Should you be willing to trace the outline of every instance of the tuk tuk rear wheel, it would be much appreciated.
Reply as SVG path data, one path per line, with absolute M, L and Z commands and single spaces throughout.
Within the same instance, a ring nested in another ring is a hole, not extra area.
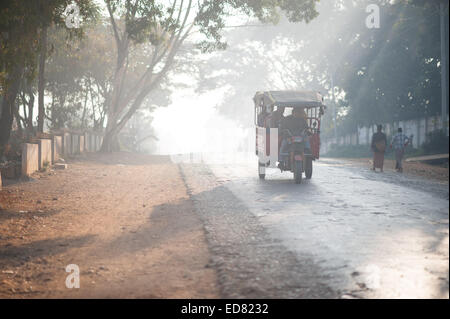
M 258 162 L 258 174 L 260 179 L 265 179 L 265 165 Z
M 305 175 L 306 179 L 311 179 L 313 171 L 313 162 L 311 157 L 307 157 L 306 161 L 305 162 Z
M 302 170 L 303 172 L 302 165 L 302 161 L 295 161 L 294 168 L 294 179 L 296 184 L 301 184 L 302 182 Z

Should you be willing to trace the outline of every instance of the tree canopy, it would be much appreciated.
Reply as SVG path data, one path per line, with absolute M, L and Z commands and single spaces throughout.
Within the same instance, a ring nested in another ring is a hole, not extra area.
M 437 114 L 441 111 L 440 84 L 441 65 L 439 11 L 439 1 L 409 0 L 335 0 L 319 2 L 315 0 L 198 0 L 145 1 L 139 0 L 70 1 L 66 0 L 9 0 L 0 2 L 0 153 L 8 140 L 12 128 L 29 136 L 37 130 L 66 128 L 99 130 L 105 134 L 102 150 L 110 152 L 119 148 L 118 133 L 136 131 L 136 120 L 130 121 L 133 117 L 148 118 L 147 124 L 151 125 L 153 109 L 169 104 L 172 91 L 182 87 L 192 87 L 199 93 L 218 89 L 227 93 L 218 106 L 219 111 L 245 126 L 251 126 L 253 116 L 251 98 L 257 90 L 285 89 L 314 89 L 326 94 L 330 105 L 333 89 L 336 96 L 338 130 L 342 133 L 352 131 L 358 126 Z M 68 27 L 65 22 L 67 5 L 76 3 L 80 9 L 81 24 L 79 28 Z M 380 9 L 380 29 L 365 26 L 368 4 L 377 4 Z M 323 134 L 331 134 L 333 127 L 332 117 L 329 111 L 325 116 Z M 175 79 L 183 74 L 193 80 L 181 83 Z M 39 106 L 36 113 L 36 99 Z
M 230 30 L 226 35 L 233 44 L 232 49 L 217 53 L 205 61 L 200 59 L 197 64 L 199 71 L 199 92 L 224 86 L 228 88 L 227 97 L 218 108 L 225 114 L 236 117 L 244 125 L 249 125 L 253 115 L 251 109 L 251 98 L 256 90 L 285 89 L 314 89 L 326 94 L 328 106 L 333 104 L 331 90 L 335 90 L 338 111 L 337 122 L 341 133 L 354 132 L 355 127 L 440 114 L 441 108 L 440 79 L 441 65 L 439 11 L 439 3 L 423 1 L 335 1 L 319 4 L 319 17 L 307 25 L 290 23 L 286 18 L 276 27 L 257 26 L 245 29 L 238 28 Z M 379 29 L 366 28 L 365 21 L 368 15 L 366 8 L 368 4 L 376 4 L 380 7 L 381 25 Z M 332 132 L 331 114 L 326 112 L 324 134 Z

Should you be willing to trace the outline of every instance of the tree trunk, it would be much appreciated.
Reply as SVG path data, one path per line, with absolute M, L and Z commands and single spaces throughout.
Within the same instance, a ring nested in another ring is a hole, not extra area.
M 14 115 L 15 100 L 19 91 L 20 84 L 23 67 L 17 65 L 12 73 L 8 78 L 9 86 L 6 87 L 3 97 L 1 105 L 0 122 L 0 156 L 3 155 L 6 146 L 9 140 L 11 132 Z
M 81 120 L 81 128 L 83 129 L 87 127 L 87 125 L 85 125 L 86 120 L 87 104 L 88 99 L 89 91 L 90 90 L 86 89 L 86 93 L 85 98 L 83 109 Z M 90 86 L 90 79 L 88 80 L 89 84 L 89 88 Z
M 111 97 L 109 102 L 109 106 L 107 110 L 107 124 L 105 129 L 105 133 L 102 144 L 101 149 L 102 152 L 108 152 L 119 151 L 119 145 L 117 136 L 118 132 L 117 128 L 118 112 L 119 114 L 118 107 L 121 97 L 121 85 L 123 81 L 123 77 L 125 73 L 125 65 L 120 65 L 122 66 L 118 66 L 115 75 Z
M 1 106 L 2 110 L 0 120 L 0 156 L 2 156 L 4 152 L 6 146 L 9 140 L 13 121 L 13 110 L 14 104 L 11 100 L 12 95 L 11 92 L 7 92 L 3 97 L 2 104 Z
M 19 107 L 17 104 L 17 107 L 13 107 L 14 116 L 17 124 L 17 128 L 18 130 L 19 136 L 23 136 L 23 129 L 22 122 L 24 122 L 26 121 L 22 119 L 19 113 Z
M 43 132 L 44 128 L 45 109 L 44 102 L 45 80 L 44 76 L 45 68 L 45 64 L 47 48 L 47 27 L 43 26 L 41 31 L 39 63 L 38 86 L 38 132 Z
M 107 1 L 107 6 L 113 28 L 117 49 L 117 61 L 110 101 L 107 111 L 107 124 L 101 148 L 102 152 L 111 152 L 119 149 L 118 136 L 119 133 L 128 121 L 139 108 L 147 96 L 167 73 L 179 48 L 189 33 L 194 24 L 191 25 L 182 37 L 183 30 L 189 14 L 192 0 L 189 0 L 184 19 L 178 31 L 173 31 L 169 45 L 163 50 L 162 54 L 155 49 L 150 65 L 134 88 L 134 92 L 130 92 L 125 96 L 123 96 L 123 87 L 125 82 L 128 67 L 129 41 L 127 29 L 120 38 L 117 26 L 114 19 L 111 7 Z M 162 69 L 156 74 L 153 73 L 156 65 L 164 58 L 165 56 L 165 60 Z M 181 15 L 182 4 L 177 22 L 178 22 Z M 127 111 L 123 114 L 126 109 Z
M 27 124 L 28 133 L 30 136 L 34 134 L 33 123 L 33 119 L 34 99 L 34 94 L 31 87 L 31 84 L 28 84 L 28 86 L 27 90 L 29 95 L 28 110 L 28 126 Z
M 110 133 L 104 135 L 102 145 L 100 151 L 103 152 L 111 152 L 120 151 L 120 147 L 119 143 L 118 136 L 117 134 Z
M 117 117 L 117 113 L 108 112 L 108 120 L 102 145 L 101 151 L 106 152 L 120 151 L 120 146 L 118 142 L 118 135 L 124 126 L 128 121 L 134 113 L 129 111 L 119 119 Z M 145 98 L 146 94 L 140 94 L 136 99 L 131 107 L 130 105 L 130 110 L 140 105 Z

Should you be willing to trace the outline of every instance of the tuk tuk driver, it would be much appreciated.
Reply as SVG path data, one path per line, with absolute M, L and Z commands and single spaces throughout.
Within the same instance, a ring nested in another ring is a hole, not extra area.
M 280 126 L 280 131 L 282 135 L 282 140 L 280 150 L 280 160 L 284 156 L 288 156 L 287 149 L 288 144 L 286 138 L 289 137 L 283 130 L 287 129 L 294 135 L 303 133 L 304 130 L 308 128 L 307 115 L 304 108 L 293 108 L 292 114 L 286 117 L 281 119 Z M 309 139 L 310 138 L 306 137 L 305 142 L 305 148 L 310 150 L 310 144 Z

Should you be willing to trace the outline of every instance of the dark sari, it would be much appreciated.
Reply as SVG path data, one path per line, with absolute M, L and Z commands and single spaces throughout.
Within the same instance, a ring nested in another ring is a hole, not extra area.
M 384 157 L 385 151 L 387 144 L 387 139 L 385 134 L 381 132 L 378 132 L 373 135 L 372 140 L 371 147 L 374 153 L 373 162 L 374 160 L 374 168 L 378 168 L 383 169 L 384 161 Z

